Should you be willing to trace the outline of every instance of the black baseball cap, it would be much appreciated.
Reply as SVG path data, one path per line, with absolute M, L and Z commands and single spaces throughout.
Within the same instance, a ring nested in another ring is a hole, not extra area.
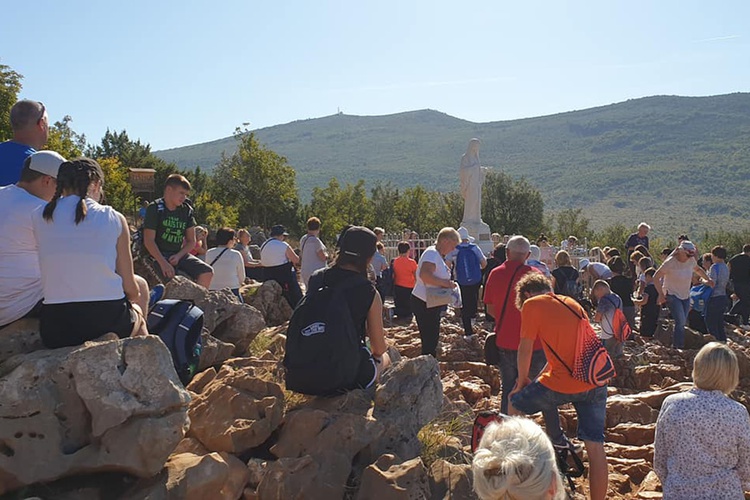
M 377 238 L 373 231 L 365 227 L 359 226 L 352 226 L 345 231 L 341 236 L 339 240 L 339 246 L 341 254 L 349 255 L 355 257 L 359 257 L 370 258 L 376 251 Z
M 287 236 L 290 234 L 286 231 L 286 228 L 282 225 L 276 225 L 271 228 L 269 236 L 272 237 L 278 236 L 282 235 Z

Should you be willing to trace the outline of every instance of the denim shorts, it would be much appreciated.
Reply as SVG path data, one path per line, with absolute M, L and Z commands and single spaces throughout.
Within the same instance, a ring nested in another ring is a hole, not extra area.
M 578 419 L 577 437 L 583 441 L 604 442 L 604 436 L 606 409 L 607 386 L 599 387 L 585 392 L 573 394 L 564 394 L 550 390 L 536 380 L 511 397 L 511 404 L 518 410 L 528 414 L 533 414 L 552 407 L 556 408 L 567 403 L 572 403 L 575 408 Z

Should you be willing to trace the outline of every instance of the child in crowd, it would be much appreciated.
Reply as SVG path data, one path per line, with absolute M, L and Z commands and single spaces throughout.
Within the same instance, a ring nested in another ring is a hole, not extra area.
M 205 256 L 207 252 L 207 239 L 208 233 L 207 229 L 201 226 L 196 226 L 195 230 L 195 234 L 196 238 L 195 245 L 190 251 L 189 253 L 205 261 Z
M 637 283 L 638 288 L 637 289 L 636 296 L 640 297 L 643 293 L 647 283 L 645 279 L 645 271 L 650 268 L 654 265 L 651 257 L 642 257 L 638 262 L 637 268 L 639 272 Z
M 394 284 L 394 316 L 400 319 L 412 320 L 412 313 L 410 303 L 410 298 L 414 287 L 416 283 L 416 272 L 418 265 L 416 261 L 409 256 L 411 249 L 411 245 L 406 241 L 400 241 L 397 247 L 399 254 L 397 258 L 393 260 Z
M 715 338 L 721 342 L 726 342 L 727 339 L 724 327 L 724 314 L 729 304 L 726 288 L 729 281 L 729 268 L 725 262 L 727 255 L 726 249 L 722 246 L 714 246 L 710 253 L 712 264 L 709 269 L 708 274 L 713 284 L 712 292 L 707 305 L 705 317 L 706 326 L 708 330 Z
M 613 277 L 608 280 L 612 291 L 619 296 L 622 301 L 622 309 L 632 330 L 635 328 L 635 306 L 632 299 L 633 287 L 631 279 L 625 276 L 625 264 L 620 255 L 612 258 L 608 261 L 608 265 L 613 273 Z
M 641 313 L 640 334 L 645 337 L 653 337 L 657 327 L 658 319 L 660 308 L 657 302 L 658 297 L 658 293 L 653 279 L 656 269 L 652 267 L 644 271 L 645 286 L 641 297 L 634 301 L 641 309 Z
M 599 336 L 608 352 L 613 359 L 623 355 L 623 344 L 614 338 L 615 309 L 622 309 L 622 301 L 618 295 L 612 292 L 609 284 L 603 280 L 597 280 L 592 287 L 591 300 L 595 303 L 597 307 L 594 321 L 600 323 L 601 329 Z

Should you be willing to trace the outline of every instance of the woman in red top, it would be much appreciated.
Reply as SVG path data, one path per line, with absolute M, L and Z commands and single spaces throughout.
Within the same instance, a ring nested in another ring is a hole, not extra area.
M 418 265 L 416 261 L 408 256 L 412 246 L 407 241 L 400 241 L 397 247 L 399 254 L 397 258 L 393 260 L 394 288 L 394 315 L 400 319 L 406 319 L 411 320 L 412 314 L 410 303 L 410 297 L 413 289 L 416 283 L 416 272 Z

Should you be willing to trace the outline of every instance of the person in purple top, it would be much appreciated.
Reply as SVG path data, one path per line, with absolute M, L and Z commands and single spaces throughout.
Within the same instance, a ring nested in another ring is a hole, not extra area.
M 19 181 L 25 159 L 42 148 L 47 142 L 49 131 L 49 121 L 46 109 L 43 103 L 30 100 L 21 100 L 14 104 L 10 112 L 10 121 L 14 136 L 11 140 L 0 143 L 0 186 L 15 184 Z
M 637 232 L 631 234 L 625 243 L 626 248 L 629 256 L 634 250 L 636 246 L 641 245 L 649 249 L 649 242 L 648 233 L 651 229 L 649 225 L 643 222 L 638 225 Z

